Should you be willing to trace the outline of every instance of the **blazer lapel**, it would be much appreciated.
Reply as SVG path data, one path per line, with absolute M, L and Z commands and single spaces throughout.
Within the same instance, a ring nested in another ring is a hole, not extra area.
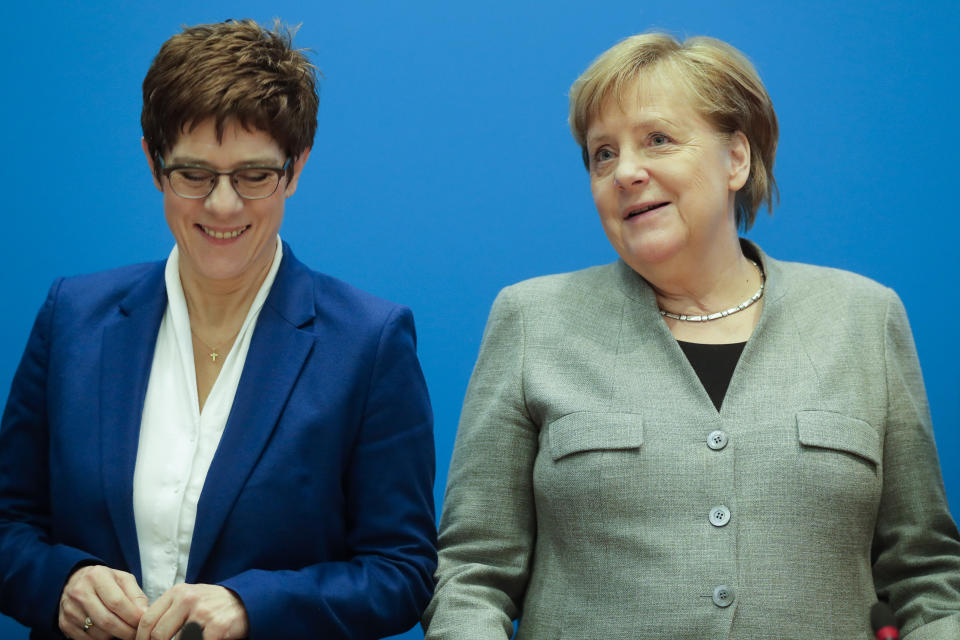
M 228 515 L 273 431 L 303 366 L 313 347 L 314 335 L 299 328 L 312 323 L 315 313 L 313 278 L 308 269 L 294 257 L 288 245 L 284 244 L 284 257 L 270 293 L 259 315 L 232 407 L 220 443 L 209 468 L 197 509 L 197 515 L 186 575 L 186 582 L 195 582 L 218 537 Z
M 142 579 L 139 552 L 133 508 L 133 481 L 143 407 L 158 331 L 167 303 L 164 275 L 165 262 L 159 262 L 120 303 L 117 320 L 103 329 L 100 383 L 100 421 L 101 473 L 107 505 L 125 562 L 138 581 Z

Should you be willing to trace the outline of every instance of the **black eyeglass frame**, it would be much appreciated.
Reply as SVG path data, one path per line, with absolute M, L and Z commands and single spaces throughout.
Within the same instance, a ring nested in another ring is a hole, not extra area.
M 275 194 L 283 177 L 287 172 L 291 162 L 291 158 L 287 158 L 282 167 L 276 167 L 256 165 L 239 167 L 230 171 L 216 171 L 207 166 L 192 164 L 180 164 L 166 167 L 161 156 L 159 160 L 162 175 L 166 177 L 172 191 L 179 197 L 186 199 L 206 199 L 216 187 L 220 176 L 229 176 L 229 181 L 236 194 L 244 200 L 256 200 L 268 198 Z M 185 169 L 200 170 L 213 175 L 214 179 L 211 183 L 209 191 L 203 195 L 190 196 L 181 194 L 174 188 L 170 175 L 175 171 Z M 278 175 L 277 183 L 272 191 L 266 195 L 253 197 L 242 194 L 238 189 L 235 174 L 251 170 L 257 170 L 273 172 Z

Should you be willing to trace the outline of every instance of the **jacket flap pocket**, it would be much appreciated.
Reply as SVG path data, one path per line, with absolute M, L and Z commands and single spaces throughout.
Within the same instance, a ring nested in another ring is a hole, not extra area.
M 849 416 L 832 412 L 812 410 L 797 412 L 797 422 L 800 441 L 802 445 L 836 450 L 853 454 L 879 465 L 881 461 L 881 446 L 879 434 L 869 423 Z
M 549 444 L 552 457 L 555 461 L 572 453 L 596 450 L 616 450 L 640 448 L 643 442 L 643 423 L 640 414 L 592 412 L 585 411 L 568 414 L 549 424 L 548 429 Z

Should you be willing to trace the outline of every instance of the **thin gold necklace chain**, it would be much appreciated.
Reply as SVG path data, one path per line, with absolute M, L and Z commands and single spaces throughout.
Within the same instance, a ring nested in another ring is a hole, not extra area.
M 194 330 L 191 325 L 191 333 L 201 344 L 203 346 L 210 351 L 208 354 L 212 363 L 217 364 L 217 359 L 222 357 L 217 347 L 212 347 L 203 340 Z M 238 329 L 229 340 L 228 343 L 232 346 L 233 342 L 239 333 L 240 329 Z M 229 352 L 229 346 L 227 350 Z

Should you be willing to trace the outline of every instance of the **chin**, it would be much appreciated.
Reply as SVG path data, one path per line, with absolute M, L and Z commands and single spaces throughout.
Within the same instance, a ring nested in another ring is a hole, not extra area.
M 627 240 L 618 249 L 618 253 L 625 262 L 635 268 L 641 265 L 652 265 L 665 262 L 676 256 L 686 244 L 675 238 L 645 238 L 643 239 Z
M 240 264 L 234 261 L 214 260 L 205 260 L 199 263 L 193 265 L 193 270 L 197 275 L 203 279 L 211 281 L 225 281 L 240 278 L 249 270 L 251 265 L 248 263 Z

